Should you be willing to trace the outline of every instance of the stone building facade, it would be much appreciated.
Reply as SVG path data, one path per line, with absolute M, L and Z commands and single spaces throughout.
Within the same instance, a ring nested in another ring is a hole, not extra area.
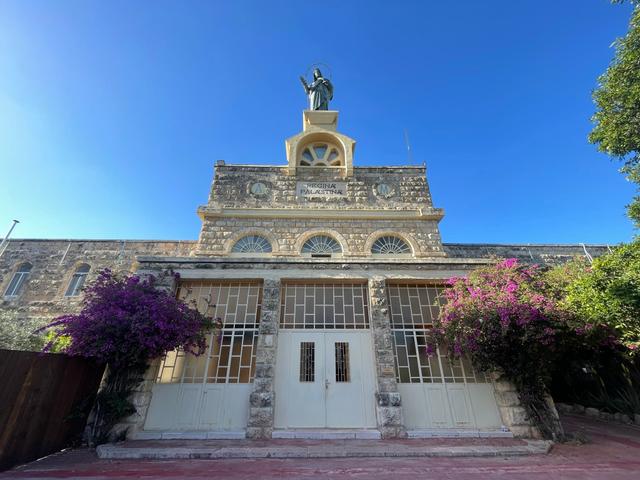
M 525 262 L 555 264 L 577 255 L 598 256 L 607 251 L 607 246 L 443 244 L 438 226 L 445 212 L 433 205 L 424 167 L 353 167 L 355 141 L 337 130 L 338 111 L 304 111 L 302 132 L 286 140 L 286 166 L 229 165 L 217 162 L 208 202 L 197 210 L 203 224 L 198 241 L 11 240 L 0 253 L 0 289 L 4 294 L 1 310 L 16 319 L 34 317 L 46 319 L 78 309 L 82 283 L 104 268 L 147 275 L 171 271 L 180 273 L 180 281 L 166 275 L 166 287 L 207 314 L 221 319 L 222 326 L 210 334 L 207 354 L 196 358 L 177 350 L 154 362 L 134 399 L 138 412 L 123 424 L 131 438 L 284 438 L 336 436 L 343 438 L 385 438 L 439 435 L 534 435 L 510 385 L 475 371 L 466 360 L 452 361 L 442 348 L 433 358 L 426 354 L 426 333 L 438 312 L 443 281 L 501 257 L 515 257 Z

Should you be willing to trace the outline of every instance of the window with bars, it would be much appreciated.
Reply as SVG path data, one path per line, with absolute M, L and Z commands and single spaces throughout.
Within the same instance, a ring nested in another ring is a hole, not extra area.
M 300 342 L 300 382 L 315 382 L 315 342 Z
M 335 342 L 335 373 L 336 379 L 334 380 L 338 383 L 345 382 L 350 382 L 349 357 L 349 346 L 348 342 Z
M 367 284 L 363 283 L 310 283 L 284 283 L 282 288 L 281 305 L 281 316 L 280 327 L 285 328 L 324 329 L 360 329 L 369 328 L 369 310 Z
M 468 358 L 451 359 L 444 346 L 431 345 L 430 350 L 434 352 L 430 357 L 427 352 L 427 342 L 428 332 L 433 326 L 433 320 L 438 317 L 442 300 L 442 287 L 425 284 L 409 284 L 391 283 L 387 285 L 393 339 L 397 381 L 403 383 L 474 383 L 487 382 L 484 374 L 475 372 Z
M 255 373 L 255 364 L 262 291 L 262 284 L 258 282 L 235 281 L 231 282 L 199 281 L 186 281 L 181 283 L 178 292 L 178 297 L 198 308 L 205 316 L 222 319 L 222 327 L 208 334 L 207 351 L 197 357 L 180 350 L 169 352 L 162 361 L 156 381 L 160 383 L 252 383 Z

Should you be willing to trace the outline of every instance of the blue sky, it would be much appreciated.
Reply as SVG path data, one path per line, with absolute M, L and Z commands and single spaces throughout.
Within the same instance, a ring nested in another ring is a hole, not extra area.
M 463 1 L 288 1 L 16 1 L 1 0 L 0 5 L 0 234 L 4 235 L 14 217 L 22 220 L 13 236 L 24 238 L 196 239 L 201 225 L 195 207 L 206 202 L 215 159 L 234 163 L 284 164 L 284 139 L 298 132 L 306 99 L 297 78 L 314 62 L 330 64 L 336 93 L 331 107 L 341 111 L 340 130 L 358 140 L 355 165 L 398 165 L 408 163 L 403 132 L 408 131 L 416 164 L 425 161 L 435 205 L 447 211 L 441 227 L 444 242 L 615 243 L 629 240 L 635 233 L 623 210 L 635 191 L 610 160 L 585 141 L 594 107 L 590 95 L 612 56 L 611 42 L 626 31 L 631 7 L 610 5 L 607 0 Z

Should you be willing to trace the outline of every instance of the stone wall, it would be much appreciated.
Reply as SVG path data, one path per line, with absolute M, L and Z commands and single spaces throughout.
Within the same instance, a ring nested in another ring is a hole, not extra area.
M 576 257 L 586 258 L 588 254 L 594 258 L 604 255 L 610 251 L 610 247 L 606 245 L 558 244 L 483 244 L 461 243 L 443 243 L 443 250 L 449 258 L 515 258 L 524 263 L 547 265 L 557 265 L 568 261 Z
M 82 296 L 65 297 L 65 293 L 74 272 L 78 265 L 85 263 L 91 267 L 87 280 L 94 278 L 98 271 L 107 268 L 116 271 L 132 271 L 135 267 L 135 258 L 139 255 L 189 255 L 196 242 L 172 241 L 62 240 L 25 240 L 17 239 L 10 241 L 0 254 L 0 291 L 3 295 L 14 273 L 22 262 L 30 262 L 33 266 L 28 280 L 16 298 L 0 297 L 0 309 L 4 314 L 18 319 L 25 318 L 41 318 L 43 323 L 59 315 L 76 311 Z
M 353 176 L 345 178 L 330 169 L 307 170 L 294 176 L 288 176 L 286 167 L 272 167 L 217 165 L 208 204 L 199 210 L 203 223 L 197 250 L 198 255 L 223 255 L 229 252 L 233 243 L 243 235 L 259 233 L 270 239 L 274 249 L 274 255 L 297 255 L 309 232 L 323 232 L 333 236 L 341 243 L 345 255 L 370 256 L 370 243 L 383 232 L 400 235 L 411 245 L 416 257 L 443 256 L 438 223 L 444 212 L 433 207 L 424 167 L 407 167 L 355 168 Z M 346 194 L 342 196 L 327 196 L 309 197 L 296 195 L 296 186 L 298 181 L 326 181 L 346 183 Z M 258 182 L 267 186 L 264 194 L 252 194 L 251 186 Z M 312 211 L 327 211 L 336 212 L 335 218 L 318 218 Z M 382 181 L 392 189 L 389 194 L 381 195 L 376 188 Z M 255 214 L 247 218 L 237 215 L 239 210 L 256 209 Z M 376 212 L 375 218 L 359 217 L 358 211 Z M 340 212 L 350 212 L 349 218 L 338 218 Z M 395 219 L 385 215 L 390 212 L 398 213 Z M 276 215 L 271 209 L 281 209 Z
M 303 243 L 311 233 L 325 233 L 331 235 L 342 244 L 344 256 L 371 256 L 370 251 L 365 248 L 374 233 L 382 230 L 398 234 L 416 246 L 417 256 L 443 256 L 439 229 L 436 221 L 419 221 L 387 220 L 383 221 L 346 219 L 340 220 L 274 218 L 254 219 L 215 218 L 204 220 L 197 255 L 224 255 L 231 249 L 234 241 L 245 235 L 259 233 L 272 240 L 274 247 L 274 256 L 287 255 L 299 255 Z
M 228 165 L 217 165 L 209 198 L 209 207 L 264 208 L 320 208 L 332 210 L 337 209 L 362 209 L 373 208 L 387 210 L 399 210 L 418 207 L 433 208 L 432 200 L 426 178 L 426 167 L 356 167 L 352 176 L 346 178 L 328 169 L 324 169 L 300 171 L 296 176 L 287 176 L 287 167 Z M 347 196 L 334 198 L 320 197 L 313 198 L 296 197 L 296 185 L 297 181 L 326 181 L 345 182 L 347 186 Z M 381 181 L 393 187 L 393 193 L 385 197 L 378 195 L 374 187 Z M 268 191 L 263 195 L 253 195 L 249 187 L 255 182 L 265 183 Z

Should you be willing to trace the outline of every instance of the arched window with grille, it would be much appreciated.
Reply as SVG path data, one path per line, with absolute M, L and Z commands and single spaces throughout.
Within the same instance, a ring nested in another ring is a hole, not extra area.
M 71 279 L 65 294 L 66 297 L 70 297 L 77 296 L 81 293 L 81 290 L 86 280 L 86 278 L 90 270 L 90 266 L 86 264 L 81 264 L 83 265 L 78 266 Z
M 232 253 L 272 253 L 272 245 L 266 238 L 260 235 L 248 235 L 239 239 L 234 245 L 232 249 Z
M 404 255 L 411 254 L 412 252 L 410 247 L 406 241 L 399 237 L 391 235 L 385 235 L 378 238 L 373 244 L 370 252 L 375 255 Z
M 338 241 L 331 237 L 326 235 L 315 235 L 306 240 L 302 247 L 301 252 L 312 257 L 330 257 L 336 254 L 342 254 L 342 249 Z
M 28 279 L 30 275 L 32 268 L 32 263 L 26 262 L 20 265 L 14 274 L 5 292 L 5 297 L 17 297 L 20 293 L 24 285 Z

